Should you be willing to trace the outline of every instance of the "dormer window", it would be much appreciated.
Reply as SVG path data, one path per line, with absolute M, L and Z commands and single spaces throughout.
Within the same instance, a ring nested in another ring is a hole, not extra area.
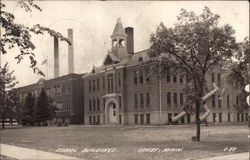
M 143 61 L 143 58 L 141 57 L 140 56 L 138 61 L 141 62 Z

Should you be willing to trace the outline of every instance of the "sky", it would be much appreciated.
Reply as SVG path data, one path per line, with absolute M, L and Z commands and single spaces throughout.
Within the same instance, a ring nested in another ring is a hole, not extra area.
M 7 10 L 16 16 L 16 22 L 30 26 L 37 24 L 49 27 L 61 33 L 67 37 L 67 28 L 73 28 L 74 43 L 75 73 L 85 73 L 90 71 L 93 66 L 100 66 L 106 54 L 111 48 L 111 35 L 116 23 L 116 19 L 120 17 L 124 28 L 129 26 L 134 28 L 134 46 L 136 52 L 142 50 L 149 48 L 149 39 L 151 34 L 155 32 L 158 25 L 162 22 L 168 27 L 172 27 L 177 21 L 177 16 L 179 15 L 181 8 L 187 9 L 189 11 L 193 11 L 197 14 L 201 13 L 204 6 L 208 6 L 212 12 L 220 15 L 220 25 L 230 24 L 236 31 L 235 37 L 238 42 L 243 41 L 244 37 L 249 36 L 249 3 L 246 1 L 37 1 L 36 3 L 44 10 L 41 12 L 35 10 L 31 13 L 27 13 L 17 5 L 17 1 L 4 1 L 7 7 Z M 38 67 L 46 74 L 48 79 L 52 79 L 54 71 L 53 68 L 53 38 L 47 35 L 41 36 L 33 36 L 32 39 L 36 47 L 35 52 L 38 63 Z M 19 65 L 14 58 L 18 50 L 14 49 L 0 59 L 2 63 L 9 62 L 10 68 L 15 71 L 15 75 L 19 83 L 17 87 L 35 83 L 43 76 L 34 74 L 30 67 L 28 56 Z M 67 55 L 68 49 L 66 43 L 59 41 L 60 76 L 68 74 L 68 59 Z M 40 65 L 47 57 L 48 59 L 48 65 Z

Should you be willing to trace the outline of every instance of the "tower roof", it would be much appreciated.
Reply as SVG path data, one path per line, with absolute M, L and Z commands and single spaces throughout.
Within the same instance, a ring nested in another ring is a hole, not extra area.
M 117 18 L 117 22 L 112 34 L 111 37 L 112 38 L 116 36 L 120 36 L 125 37 L 126 35 L 126 34 L 121 22 L 121 18 Z

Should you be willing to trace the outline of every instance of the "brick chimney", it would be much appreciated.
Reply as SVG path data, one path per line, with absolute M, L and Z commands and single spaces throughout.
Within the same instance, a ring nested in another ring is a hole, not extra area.
M 73 29 L 68 29 L 68 38 L 71 43 L 71 45 L 68 45 L 68 71 L 69 75 L 70 73 L 74 73 L 74 50 L 73 45 L 74 47 L 73 42 Z
M 59 45 L 58 38 L 56 37 L 54 37 L 54 78 L 59 77 Z
M 134 52 L 134 35 L 133 28 L 131 27 L 127 27 L 125 28 L 125 32 L 127 35 L 127 51 L 129 54 L 133 54 Z

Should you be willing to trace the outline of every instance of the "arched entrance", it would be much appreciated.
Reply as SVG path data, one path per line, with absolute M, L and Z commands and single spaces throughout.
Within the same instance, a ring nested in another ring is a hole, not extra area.
M 107 99 L 107 100 L 105 104 L 105 123 L 108 124 L 117 124 L 118 121 L 119 109 L 118 103 L 116 99 L 114 98 L 111 98 Z

